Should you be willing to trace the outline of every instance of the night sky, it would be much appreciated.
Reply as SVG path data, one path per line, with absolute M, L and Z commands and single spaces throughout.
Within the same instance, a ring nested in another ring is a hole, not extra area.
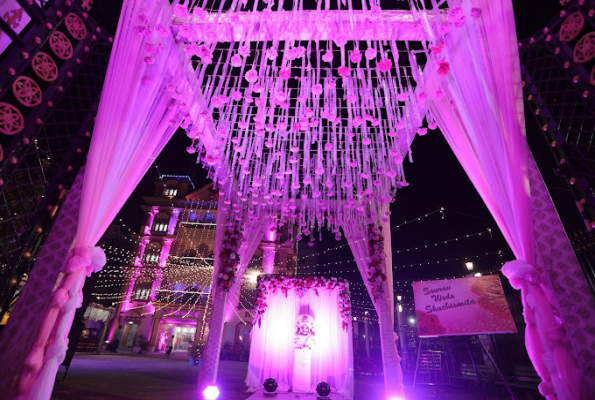
M 492 255 L 472 259 L 479 271 L 499 266 L 501 262 L 512 259 L 512 254 L 490 214 L 438 129 L 415 139 L 412 146 L 413 163 L 405 162 L 405 173 L 410 186 L 398 191 L 395 201 L 391 206 L 391 227 L 444 207 L 444 214 L 438 212 L 420 220 L 392 230 L 392 247 L 395 280 L 422 280 L 460 276 L 464 276 L 466 272 L 463 258 L 488 253 Z M 141 196 L 153 193 L 153 182 L 159 179 L 159 174 L 190 175 L 196 186 L 200 187 L 209 182 L 201 165 L 196 165 L 196 155 L 188 155 L 185 150 L 190 141 L 181 129 L 175 135 L 130 198 L 119 216 L 127 225 L 138 230 L 142 216 L 140 208 Z M 358 274 L 353 272 L 356 268 L 348 247 L 324 252 L 329 249 L 346 242 L 335 242 L 333 235 L 323 232 L 323 242 L 316 242 L 316 249 L 307 250 L 321 253 L 316 262 L 311 262 L 312 258 L 300 261 L 300 274 L 322 273 L 326 275 L 348 277 L 354 284 L 352 288 L 354 300 L 369 303 L 359 310 L 372 306 L 360 286 L 362 281 Z M 554 0 L 541 1 L 514 0 L 518 38 L 525 38 L 539 30 L 561 9 L 559 3 Z M 121 1 L 115 0 L 96 1 L 91 14 L 107 31 L 115 32 Z M 547 148 L 533 122 L 528 120 L 527 125 L 529 141 L 541 167 L 548 160 Z M 565 206 L 573 203 L 568 194 L 559 191 L 561 214 L 571 219 L 579 216 L 575 208 Z M 487 233 L 436 246 L 434 243 L 484 231 L 491 227 L 491 235 Z M 554 186 L 560 186 L 546 165 L 546 180 Z M 429 248 L 395 253 L 399 250 L 422 246 L 430 244 Z M 340 262 L 336 265 L 316 267 L 316 263 L 325 263 Z M 398 266 L 431 262 L 431 265 L 400 267 Z M 446 258 L 461 258 L 460 260 L 444 262 Z M 397 285 L 396 290 L 406 290 Z

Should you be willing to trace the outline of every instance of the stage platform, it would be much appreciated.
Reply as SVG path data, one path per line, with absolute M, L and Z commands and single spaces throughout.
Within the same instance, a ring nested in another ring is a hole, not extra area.
M 272 400 L 276 399 L 281 400 L 293 400 L 297 399 L 306 400 L 316 400 L 316 393 L 280 393 L 276 396 L 272 397 L 264 395 L 262 390 L 259 390 L 246 400 Z M 339 394 L 335 393 L 331 393 L 331 400 L 344 400 L 344 397 Z

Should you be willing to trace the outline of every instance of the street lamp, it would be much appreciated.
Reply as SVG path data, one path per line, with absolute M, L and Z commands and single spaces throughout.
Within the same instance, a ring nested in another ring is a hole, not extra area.
M 465 264 L 466 268 L 470 271 L 472 271 L 474 266 L 473 262 L 468 261 L 470 262 L 465 262 Z

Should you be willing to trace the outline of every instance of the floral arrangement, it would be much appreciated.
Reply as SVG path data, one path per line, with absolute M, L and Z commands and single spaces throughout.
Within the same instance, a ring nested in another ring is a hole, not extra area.
M 441 335 L 446 333 L 446 328 L 441 324 L 440 319 L 436 314 L 429 314 L 422 311 L 416 310 L 417 323 L 419 336 L 423 336 Z
M 224 292 L 228 292 L 231 286 L 235 281 L 238 267 L 240 261 L 238 252 L 241 244 L 242 237 L 237 225 L 232 229 L 227 229 L 222 245 L 222 250 L 220 254 L 221 264 L 218 276 L 218 286 Z
M 267 299 L 269 294 L 273 294 L 280 290 L 286 297 L 290 289 L 295 290 L 298 296 L 302 297 L 310 290 L 314 290 L 317 296 L 320 290 L 340 290 L 339 299 L 339 311 L 342 318 L 342 327 L 345 331 L 351 324 L 351 304 L 348 281 L 340 278 L 312 277 L 288 277 L 280 275 L 261 275 L 258 280 L 258 285 L 255 306 L 255 319 L 260 323 L 260 319 L 268 307 Z
M 386 256 L 384 250 L 384 237 L 382 234 L 382 226 L 377 226 L 371 223 L 368 227 L 368 246 L 370 262 L 368 268 L 368 280 L 370 284 L 373 299 L 375 303 L 379 296 L 384 292 L 383 285 L 387 278 L 385 268 L 385 260 Z

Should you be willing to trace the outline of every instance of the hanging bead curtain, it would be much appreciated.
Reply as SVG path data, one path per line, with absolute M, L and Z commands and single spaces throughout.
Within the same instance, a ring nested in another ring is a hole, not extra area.
M 428 59 L 440 57 L 441 72 L 448 74 L 449 63 L 444 60 L 442 35 L 464 18 L 462 11 L 453 17 L 438 10 L 382 11 L 377 2 L 312 3 L 315 9 L 306 11 L 304 3 L 297 1 L 235 3 L 227 10 L 222 2 L 206 10 L 202 4 L 176 5 L 172 30 L 192 68 L 199 96 L 182 125 L 192 142 L 186 150 L 211 170 L 211 176 L 227 199 L 227 206 L 236 220 L 274 217 L 278 225 L 297 223 L 301 227 L 298 236 L 312 236 L 315 228 L 328 227 L 340 237 L 339 226 L 347 222 L 366 223 L 388 217 L 380 213 L 381 205 L 392 200 L 396 189 L 407 186 L 402 166 L 413 138 L 426 133 L 427 128 L 422 126 L 427 94 L 419 86 L 423 67 Z M 428 117 L 428 127 L 435 128 L 433 121 Z

